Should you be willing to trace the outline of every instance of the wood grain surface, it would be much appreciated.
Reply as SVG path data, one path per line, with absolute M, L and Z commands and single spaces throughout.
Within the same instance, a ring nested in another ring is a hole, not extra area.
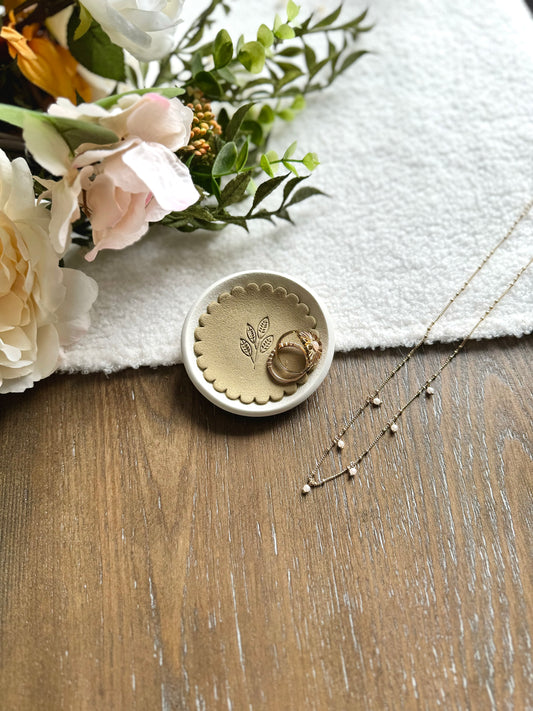
M 0 596 L 0 706 L 2 710 L 303 709 L 533 709 L 533 415 L 531 337 L 469 344 L 437 382 L 435 396 L 417 400 L 403 417 L 398 434 L 385 436 L 367 459 L 355 481 L 342 478 L 304 497 L 299 493 L 308 473 L 340 423 L 399 358 L 400 351 L 357 352 L 335 358 L 331 373 L 317 393 L 297 409 L 275 418 L 245 419 L 218 410 L 193 389 L 182 366 L 120 373 L 51 377 L 23 395 L 3 396 L 0 405 Z M 434 371 L 449 349 L 441 345 L 425 349 L 383 394 L 384 407 L 365 414 L 346 438 L 345 461 L 372 437 L 397 402 Z M 324 473 L 337 467 L 337 453 Z

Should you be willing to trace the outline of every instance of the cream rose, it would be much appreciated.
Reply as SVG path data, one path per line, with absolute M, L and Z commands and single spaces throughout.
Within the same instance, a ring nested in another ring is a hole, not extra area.
M 176 31 L 184 0 L 83 0 L 83 5 L 100 25 L 113 42 L 128 51 L 139 60 L 146 61 L 160 59 L 171 52 L 176 47 Z
M 30 387 L 37 381 L 48 376 L 57 368 L 63 347 L 73 342 L 89 328 L 89 311 L 97 295 L 96 282 L 81 272 L 59 267 L 58 258 L 49 238 L 50 214 L 44 207 L 35 204 L 32 176 L 25 161 L 21 157 L 10 163 L 5 154 L 0 151 L 0 393 L 20 392 Z
M 198 200 L 199 196 L 188 170 L 173 152 L 188 143 L 193 113 L 177 99 L 168 99 L 153 92 L 140 97 L 132 94 L 121 98 L 114 108 L 108 111 L 96 105 L 82 105 L 75 107 L 65 99 L 52 106 L 48 112 L 55 116 L 92 122 L 111 130 L 121 140 L 109 145 L 81 144 L 74 157 L 70 156 L 59 134 L 46 135 L 38 126 L 36 131 L 25 131 L 27 146 L 38 162 L 51 172 L 64 176 L 61 181 L 41 180 L 47 189 L 42 198 L 51 200 L 52 227 L 57 239 L 56 249 L 61 252 L 67 248 L 71 223 L 83 213 L 90 219 L 95 247 L 86 257 L 91 261 L 101 248 L 120 249 L 133 243 L 146 233 L 150 222 L 156 222 L 172 211 L 181 211 Z

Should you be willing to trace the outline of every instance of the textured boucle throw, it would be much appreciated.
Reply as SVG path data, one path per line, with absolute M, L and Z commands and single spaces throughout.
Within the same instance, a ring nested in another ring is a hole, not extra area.
M 333 317 L 338 350 L 412 344 L 455 291 L 507 229 L 533 194 L 533 20 L 522 0 L 435 0 L 426 3 L 419 0 L 370 0 L 369 17 L 375 28 L 364 37 L 362 46 L 372 51 L 326 92 L 309 97 L 306 112 L 278 132 L 273 146 L 286 147 L 296 138 L 302 152 L 317 151 L 322 164 L 310 180 L 329 195 L 304 202 L 294 208 L 294 224 L 254 224 L 249 234 L 236 227 L 217 233 L 180 234 L 157 226 L 139 243 L 121 252 L 102 252 L 90 265 L 77 250 L 68 257 L 68 265 L 79 267 L 96 279 L 100 290 L 89 333 L 63 355 L 63 369 L 113 371 L 129 366 L 168 364 L 181 361 L 180 332 L 188 308 L 211 283 L 230 273 L 250 269 L 270 269 L 302 279 L 327 303 Z M 488 265 L 435 331 L 434 339 L 449 340 L 465 335 L 489 304 L 533 253 L 533 218 L 528 218 Z M 533 267 L 494 311 L 475 335 L 492 337 L 509 334 L 520 335 L 533 330 Z M 242 30 L 248 40 L 261 21 L 271 24 L 274 12 L 283 13 L 284 4 L 275 0 L 234 1 L 232 16 L 220 20 L 236 37 Z M 337 5 L 337 0 L 302 0 L 302 16 L 312 9 L 323 15 Z M 344 13 L 353 17 L 367 2 L 347 0 Z M 197 4 L 191 0 L 185 8 L 191 17 Z

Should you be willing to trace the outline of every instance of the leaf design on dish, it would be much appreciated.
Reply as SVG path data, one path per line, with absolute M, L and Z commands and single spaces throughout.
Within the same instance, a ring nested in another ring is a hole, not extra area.
M 256 333 L 254 329 L 251 324 L 247 323 L 246 331 L 247 333 L 248 338 L 252 344 L 255 344 L 257 339 Z
M 258 356 L 265 353 L 271 348 L 274 338 L 273 334 L 266 335 L 270 327 L 270 320 L 267 314 L 259 322 L 256 329 L 248 321 L 246 324 L 246 334 L 247 338 L 240 337 L 240 349 L 245 356 L 251 359 L 255 371 L 256 368 Z
M 240 338 L 240 346 L 242 353 L 248 357 L 252 358 L 252 348 L 250 344 L 246 339 L 242 338 Z
M 259 338 L 263 338 L 267 332 L 269 328 L 270 324 L 268 316 L 265 316 L 259 323 L 257 329 L 257 331 Z
M 260 347 L 260 351 L 261 353 L 265 353 L 271 347 L 274 337 L 271 333 L 270 335 L 266 336 L 262 342 Z

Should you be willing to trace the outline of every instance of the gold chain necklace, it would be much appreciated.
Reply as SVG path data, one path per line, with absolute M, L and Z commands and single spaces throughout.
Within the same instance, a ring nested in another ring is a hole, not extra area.
M 320 478 L 320 470 L 327 456 L 336 448 L 342 450 L 346 444 L 342 438 L 371 404 L 378 409 L 382 403 L 380 395 L 384 387 L 390 382 L 427 340 L 432 330 L 456 300 L 467 288 L 500 247 L 505 243 L 528 214 L 533 206 L 533 199 L 526 206 L 504 236 L 490 251 L 430 324 L 422 337 L 399 363 L 393 368 L 373 392 L 363 402 L 344 426 L 331 441 L 307 478 L 307 482 L 302 489 L 302 494 L 307 494 L 314 488 L 322 486 L 328 482 L 346 474 L 350 477 L 355 477 L 358 466 L 388 431 L 393 434 L 398 430 L 397 421 L 411 404 L 424 392 L 429 396 L 433 395 L 434 391 L 431 385 L 442 372 L 464 347 L 477 329 L 512 288 L 533 262 L 533 257 L 518 271 L 512 280 L 486 310 L 459 344 L 445 359 L 438 368 L 418 389 L 414 394 L 401 405 L 391 419 L 385 423 L 370 444 L 353 460 L 347 466 L 333 474 L 324 478 Z

